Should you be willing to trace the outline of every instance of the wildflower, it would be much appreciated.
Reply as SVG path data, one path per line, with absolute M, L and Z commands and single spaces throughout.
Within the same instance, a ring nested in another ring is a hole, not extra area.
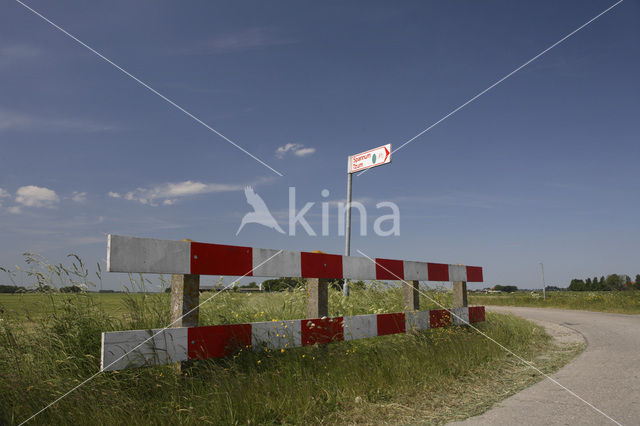
M 285 351 L 285 350 L 283 347 L 281 350 L 281 353 L 284 353 Z
M 259 360 L 257 362 L 258 365 L 262 363 L 261 362 L 263 361 Z
M 302 358 L 305 358 L 306 356 L 306 354 L 302 354 Z

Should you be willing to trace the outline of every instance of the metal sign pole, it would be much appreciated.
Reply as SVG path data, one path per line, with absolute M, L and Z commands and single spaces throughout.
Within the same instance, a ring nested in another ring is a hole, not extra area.
M 543 300 L 546 300 L 546 288 L 544 276 L 544 266 L 542 262 L 540 262 L 542 274 L 543 292 Z
M 350 244 L 351 222 L 351 212 L 352 190 L 352 173 L 348 172 L 347 191 L 346 219 L 346 228 L 345 232 L 346 236 L 345 243 L 345 255 L 350 257 Z M 344 296 L 349 296 L 349 290 L 347 277 L 344 278 L 343 290 Z

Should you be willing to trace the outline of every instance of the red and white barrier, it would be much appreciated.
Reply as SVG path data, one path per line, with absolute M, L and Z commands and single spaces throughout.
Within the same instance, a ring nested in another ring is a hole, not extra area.
M 373 262 L 368 258 L 319 253 L 283 251 L 270 249 L 179 241 L 162 240 L 122 236 L 108 235 L 107 271 L 115 272 L 215 275 L 239 276 L 323 278 L 333 279 L 390 280 L 449 281 L 483 282 L 483 267 L 385 259 L 378 258 Z
M 483 306 L 451 309 L 338 317 L 330 318 L 261 322 L 256 323 L 175 328 L 169 328 L 162 330 L 141 330 L 110 332 L 102 333 L 101 371 L 108 371 L 171 363 L 196 359 L 217 358 L 231 355 L 241 348 L 253 350 L 275 350 L 348 340 L 353 340 L 447 326 L 485 321 L 485 310 Z

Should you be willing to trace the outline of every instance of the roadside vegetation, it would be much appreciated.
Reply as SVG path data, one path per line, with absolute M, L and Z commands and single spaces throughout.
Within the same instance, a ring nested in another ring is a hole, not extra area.
M 229 358 L 196 362 L 178 372 L 172 365 L 100 374 L 34 419 L 33 424 L 157 424 L 162 423 L 199 424 L 300 424 L 445 422 L 481 413 L 496 402 L 541 379 L 540 375 L 525 366 L 474 330 L 463 326 L 437 329 L 417 334 L 398 335 L 273 352 L 241 352 Z M 0 296 L 0 404 L 0 424 L 18 424 L 98 371 L 101 331 L 162 327 L 169 322 L 169 295 L 162 293 L 97 294 L 48 292 L 37 294 L 8 294 Z M 227 292 L 216 295 L 200 309 L 201 325 L 304 317 L 304 289 L 296 288 L 291 291 L 251 294 Z M 535 363 L 546 373 L 554 371 L 581 351 L 579 346 L 557 347 L 539 326 L 511 316 L 488 314 L 486 322 L 477 325 L 480 330 L 510 349 Z M 370 288 L 353 288 L 352 297 L 345 300 L 339 290 L 330 290 L 330 315 L 347 315 L 402 311 L 402 293 L 376 282 Z M 45 263 L 32 264 L 38 285 L 55 288 L 87 285 L 86 269 L 77 263 L 63 272 Z M 145 288 L 145 277 L 130 276 L 129 287 L 137 292 Z M 448 306 L 450 294 L 431 291 L 429 296 Z M 424 310 L 434 306 L 422 300 Z M 201 294 L 201 302 L 214 295 Z
M 632 314 L 640 314 L 640 291 L 546 291 L 546 300 L 544 300 L 541 291 L 531 292 L 520 292 L 489 294 L 469 294 L 469 303 L 480 305 L 518 306 L 529 307 L 543 307 L 617 313 Z

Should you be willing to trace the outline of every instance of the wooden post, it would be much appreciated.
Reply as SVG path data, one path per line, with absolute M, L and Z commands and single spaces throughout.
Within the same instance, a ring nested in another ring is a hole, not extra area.
M 200 276 L 193 274 L 173 274 L 171 282 L 170 316 L 171 327 L 194 327 L 198 325 L 199 315 L 199 292 Z M 187 366 L 186 362 L 182 363 L 178 362 L 175 366 L 178 372 L 182 372 L 183 368 Z M 189 238 L 181 241 L 192 242 Z
M 467 283 L 464 281 L 457 281 L 453 283 L 453 307 L 455 308 L 464 307 L 468 307 L 467 298 Z
M 200 276 L 189 274 L 172 274 L 171 295 L 171 317 L 172 327 L 192 327 L 198 325 L 199 311 L 198 307 L 199 303 L 199 288 Z
M 171 327 L 193 327 L 198 325 L 199 313 L 198 304 L 199 306 L 199 288 L 200 276 L 189 274 L 173 274 L 171 284 L 171 298 L 170 303 Z M 184 369 L 190 364 L 186 361 L 184 362 L 176 362 L 175 367 L 178 373 L 182 373 Z
M 401 281 L 403 287 L 404 305 L 404 311 L 415 311 L 419 310 L 419 281 Z
M 320 318 L 328 316 L 328 279 L 309 278 L 306 285 L 307 297 L 306 303 L 307 307 L 307 318 Z

